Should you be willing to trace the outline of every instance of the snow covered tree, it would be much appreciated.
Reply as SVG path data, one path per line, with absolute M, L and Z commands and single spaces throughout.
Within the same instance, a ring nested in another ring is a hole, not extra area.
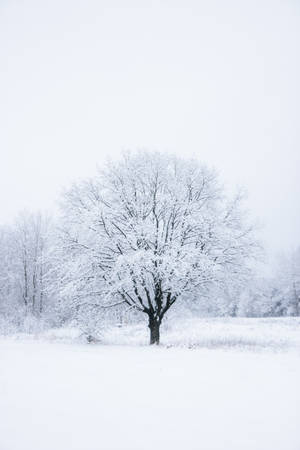
M 2 226 L 0 229 L 0 329 L 6 332 L 12 321 L 12 316 L 16 319 L 17 313 L 20 307 L 20 305 L 17 300 L 17 288 L 13 269 L 14 267 L 14 255 L 10 228 L 6 226 Z
M 12 234 L 13 246 L 15 257 L 15 275 L 19 288 L 19 292 L 24 304 L 26 311 L 38 316 L 43 312 L 44 290 L 44 284 L 45 274 L 47 270 L 46 251 L 46 246 L 48 242 L 49 224 L 49 219 L 43 216 L 39 213 L 35 214 L 27 212 L 24 212 L 18 216 L 12 229 Z
M 275 271 L 276 275 L 272 281 L 273 289 L 274 287 L 273 306 L 274 312 L 278 315 L 283 315 L 300 316 L 300 247 L 289 254 L 287 255 L 281 255 Z
M 62 263 L 61 294 L 71 299 L 76 308 L 80 309 L 86 304 L 95 308 L 105 308 L 122 303 L 147 315 L 150 332 L 150 344 L 159 343 L 161 323 L 166 313 L 179 298 L 188 300 L 189 296 L 202 295 L 210 285 L 233 282 L 248 271 L 248 261 L 257 249 L 252 226 L 247 224 L 241 208 L 242 198 L 240 194 L 232 199 L 227 199 L 214 171 L 194 160 L 187 160 L 158 153 L 141 152 L 136 154 L 126 153 L 118 162 L 110 162 L 94 178 L 74 184 L 64 195 L 61 234 L 62 253 L 60 259 Z
M 37 322 L 40 317 L 43 316 L 45 305 L 48 301 L 46 292 L 48 287 L 48 279 L 50 267 L 50 261 L 48 255 L 50 240 L 50 232 L 51 226 L 48 218 L 39 213 L 22 212 L 10 226 L 2 227 L 0 234 L 0 308 L 3 315 L 7 316 L 7 321 L 13 323 L 18 327 L 22 328 L 25 318 L 29 323 L 33 318 L 33 322 Z

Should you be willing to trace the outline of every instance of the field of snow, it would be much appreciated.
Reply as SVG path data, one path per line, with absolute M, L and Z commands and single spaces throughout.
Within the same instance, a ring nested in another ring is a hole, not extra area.
M 191 320 L 187 329 L 187 323 L 164 325 L 163 348 L 141 346 L 147 338 L 145 331 L 138 327 L 112 329 L 103 336 L 103 344 L 91 345 L 71 342 L 71 331 L 50 332 L 37 339 L 21 337 L 0 337 L 0 450 L 234 450 L 300 450 L 300 359 L 299 342 L 300 328 L 299 319 L 209 319 L 200 321 Z M 73 341 L 77 339 L 73 329 Z
M 200 319 L 194 318 L 182 320 L 166 320 L 161 327 L 161 344 L 168 347 L 206 348 L 223 349 L 239 348 L 242 350 L 265 351 L 280 351 L 290 349 L 300 350 L 300 318 L 291 317 L 279 318 L 225 318 L 206 318 Z M 147 345 L 149 339 L 147 326 L 143 323 L 138 325 L 123 327 L 113 327 L 109 328 L 103 332 L 102 340 L 104 344 L 133 345 Z

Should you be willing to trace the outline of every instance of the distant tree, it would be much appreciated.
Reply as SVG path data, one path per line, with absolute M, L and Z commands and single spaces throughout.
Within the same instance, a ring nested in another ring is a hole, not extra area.
M 73 185 L 64 195 L 61 231 L 61 289 L 62 295 L 73 299 L 74 308 L 78 310 L 85 307 L 105 308 L 122 303 L 147 315 L 151 344 L 158 344 L 160 339 L 160 325 L 166 313 L 179 298 L 184 299 L 207 292 L 209 286 L 232 283 L 249 270 L 248 263 L 258 248 L 252 226 L 248 224 L 241 207 L 243 197 L 239 194 L 232 199 L 227 199 L 215 172 L 193 160 L 187 160 L 158 153 L 142 152 L 135 154 L 126 154 L 116 163 L 111 162 L 93 178 Z
M 239 314 L 248 316 L 261 317 L 300 316 L 300 247 L 294 251 L 278 256 L 277 263 L 273 269 L 273 275 L 263 277 L 256 275 L 247 283 L 242 291 L 242 295 L 236 297 L 239 304 Z
M 12 317 L 16 310 L 19 306 L 17 300 L 17 292 L 15 278 L 13 269 L 14 267 L 14 256 L 11 232 L 10 228 L 6 226 L 2 226 L 0 229 L 0 318 L 4 321 L 8 321 L 8 318 Z
M 24 304 L 26 311 L 36 315 L 42 314 L 44 305 L 44 292 L 45 290 L 44 281 L 47 269 L 46 253 L 47 249 L 49 229 L 49 219 L 43 216 L 39 213 L 34 214 L 29 212 L 24 212 L 19 214 L 11 230 L 12 241 L 14 256 L 14 266 L 13 270 L 19 290 L 19 294 Z
M 38 317 L 43 314 L 49 274 L 50 268 L 49 251 L 50 237 L 50 220 L 45 216 L 39 213 L 34 214 L 29 212 L 23 212 L 17 216 L 16 220 L 9 226 L 3 227 L 0 231 L 0 308 L 12 319 L 18 317 L 17 322 L 21 323 L 21 318 L 30 315 Z
M 281 255 L 277 265 L 275 278 L 272 283 L 274 287 L 273 305 L 275 310 L 281 313 L 276 315 L 283 315 L 300 316 L 300 248 L 299 248 L 287 255 Z

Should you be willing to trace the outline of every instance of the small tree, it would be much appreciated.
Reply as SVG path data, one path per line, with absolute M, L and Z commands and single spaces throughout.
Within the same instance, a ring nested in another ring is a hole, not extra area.
M 61 236 L 64 249 L 64 294 L 72 297 L 77 304 L 88 301 L 96 307 L 108 307 L 121 302 L 147 315 L 150 332 L 150 344 L 158 344 L 160 339 L 160 325 L 166 313 L 179 298 L 185 299 L 195 289 L 199 295 L 213 283 L 229 282 L 247 271 L 247 262 L 256 247 L 251 226 L 246 225 L 240 207 L 242 198 L 239 194 L 233 199 L 227 200 L 215 172 L 193 160 L 186 160 L 157 153 L 143 152 L 135 154 L 125 154 L 117 163 L 110 163 L 94 178 L 74 185 L 65 193 L 64 200 L 62 232 Z

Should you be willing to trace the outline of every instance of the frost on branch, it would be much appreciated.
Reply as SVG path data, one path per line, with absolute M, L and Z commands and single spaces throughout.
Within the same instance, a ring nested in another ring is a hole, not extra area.
M 248 262 L 257 249 L 252 227 L 247 225 L 241 206 L 241 196 L 237 195 L 233 200 L 226 199 L 216 173 L 194 160 L 186 160 L 157 153 L 144 152 L 136 154 L 125 154 L 120 161 L 110 163 L 93 178 L 74 185 L 64 195 L 62 224 L 61 231 L 63 272 L 62 295 L 70 299 L 77 311 L 84 309 L 84 304 L 96 311 L 115 305 L 123 304 L 148 315 L 151 343 L 158 343 L 160 324 L 165 314 L 177 300 L 204 295 L 212 287 L 233 283 L 248 273 Z

